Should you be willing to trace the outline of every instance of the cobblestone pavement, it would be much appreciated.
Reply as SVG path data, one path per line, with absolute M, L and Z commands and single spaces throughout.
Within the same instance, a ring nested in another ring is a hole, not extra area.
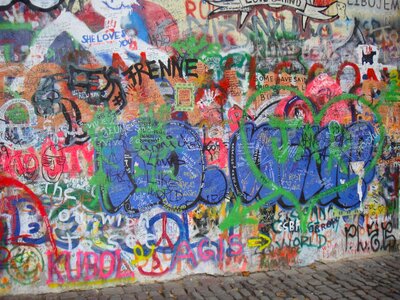
M 226 276 L 194 275 L 178 280 L 160 283 L 142 284 L 132 284 L 109 288 L 67 292 L 56 294 L 49 294 L 34 296 L 8 296 L 3 299 L 44 299 L 48 300 L 85 299 L 102 299 L 106 300 L 129 299 L 143 300 L 148 299 L 158 300 L 165 299 L 195 299 L 218 300 L 261 299 L 376 299 L 384 300 L 389 299 L 400 299 L 400 253 L 396 252 L 370 258 L 337 261 L 328 263 L 315 263 L 306 267 L 298 267 L 284 270 L 230 275 Z

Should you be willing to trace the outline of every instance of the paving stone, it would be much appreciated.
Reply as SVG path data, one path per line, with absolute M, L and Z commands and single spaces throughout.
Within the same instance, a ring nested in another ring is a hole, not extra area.
M 363 300 L 376 300 L 376 298 L 369 295 L 367 295 L 363 297 Z M 394 299 L 393 297 L 392 299 Z
M 178 287 L 180 286 L 173 288 L 171 291 L 172 294 L 176 296 L 181 296 L 186 295 L 186 291 L 185 290 L 182 286 Z
M 400 299 L 400 289 L 397 289 L 395 293 L 394 291 L 392 295 L 394 297 L 392 298 L 399 299 Z
M 315 286 L 319 286 L 323 283 L 321 281 L 317 280 L 313 280 L 309 282 L 310 285 Z
M 182 282 L 181 285 L 182 286 L 185 288 L 189 288 L 191 289 L 199 286 L 201 285 L 195 282 L 190 282 L 186 281 L 188 282 Z
M 123 289 L 125 293 L 126 294 L 142 292 L 143 290 L 141 285 L 137 284 L 133 285 L 128 285 L 123 287 Z
M 150 291 L 148 294 L 149 298 L 150 297 L 162 296 L 162 294 L 157 291 L 153 290 L 154 291 Z
M 286 287 L 286 289 L 290 288 L 291 289 L 295 289 L 297 287 L 297 283 L 295 281 L 291 280 L 286 280 L 281 283 Z
M 100 293 L 98 289 L 94 289 L 90 290 L 86 290 L 77 292 L 79 293 L 79 296 L 86 297 L 95 296 L 95 297 L 99 295 Z
M 110 295 L 108 296 L 115 295 L 120 295 L 124 294 L 124 291 L 122 287 L 114 287 L 110 288 L 106 288 L 101 290 L 101 294 L 104 295 Z
M 162 285 L 163 289 L 166 291 L 170 291 L 175 288 L 180 286 L 179 285 L 177 282 L 173 281 L 171 282 L 167 282 Z
M 228 292 L 235 300 L 239 300 L 243 299 L 242 295 L 237 291 L 233 290 L 229 292 Z
M 280 271 L 278 270 L 276 271 L 272 271 L 268 272 L 268 276 L 275 277 L 273 278 L 285 277 L 286 275 Z
M 237 275 L 233 275 L 232 277 L 234 281 L 234 283 L 239 283 L 244 281 L 245 280 L 247 279 L 242 276 Z
M 236 282 L 234 278 L 232 277 L 224 277 L 224 283 L 234 284 Z
M 342 288 L 340 284 L 338 284 L 330 283 L 329 286 L 330 288 L 336 291 L 337 289 L 341 289 Z
M 347 282 L 348 281 L 340 281 L 340 285 L 347 289 L 347 290 L 351 290 L 356 288 L 355 287 Z
M 335 292 L 330 292 L 332 293 L 327 293 L 327 295 L 334 299 L 339 299 L 343 298 L 342 294 Z
M 246 282 L 251 285 L 254 286 L 259 284 L 257 281 L 251 278 L 249 278 Z
M 363 288 L 363 290 L 367 291 L 372 289 L 376 287 L 367 286 L 369 285 L 365 285 L 361 288 Z
M 144 291 L 149 291 L 147 292 L 154 291 L 158 291 L 163 290 L 163 288 L 162 284 L 156 283 L 152 283 L 144 285 L 142 287 L 143 292 Z
M 92 300 L 98 300 L 99 297 L 97 296 L 89 296 L 87 297 L 81 298 L 79 299 Z M 130 298 L 124 297 L 124 300 L 126 299 L 131 300 L 135 300 L 137 299 L 133 296 Z
M 194 286 L 184 286 L 184 288 L 186 292 L 186 294 L 189 294 L 195 291 L 196 291 L 196 287 Z
M 297 291 L 301 294 L 305 295 L 310 294 L 310 291 L 305 288 L 301 286 L 298 286 L 294 289 Z
M 191 292 L 189 294 L 190 298 L 197 300 L 202 300 L 204 299 L 203 296 L 196 291 Z
M 313 280 L 314 277 L 312 275 L 308 274 L 299 274 L 299 275 L 295 277 L 295 279 L 299 279 L 307 281 Z M 318 280 L 323 279 L 321 278 L 314 278 Z
M 326 278 L 332 275 L 330 274 L 329 274 L 325 271 L 327 270 L 321 270 L 316 272 L 315 272 L 311 274 L 310 275 L 315 278 L 318 279 Z
M 245 299 L 249 299 L 252 295 L 247 289 L 243 289 L 239 291 L 244 297 Z
M 353 292 L 349 291 L 344 293 L 343 292 L 343 296 L 344 296 L 348 298 L 352 297 L 356 297 L 356 294 Z
M 369 290 L 369 295 L 370 295 L 377 298 L 377 299 L 383 296 L 382 295 L 382 294 L 376 290 L 371 290 L 370 292 Z
M 257 273 L 253 273 L 249 275 L 249 277 L 257 281 L 267 280 L 268 278 L 267 274 L 264 272 L 259 272 Z
M 311 265 L 310 264 L 310 268 L 311 268 L 317 271 L 322 271 L 329 270 L 331 268 L 328 264 L 320 263 L 322 262 L 318 262 L 316 263 L 315 263 Z
M 325 293 L 321 290 L 317 289 L 314 289 L 310 292 L 313 294 L 319 296 L 317 295 L 321 295 Z
M 355 293 L 360 296 L 363 297 L 367 295 L 364 291 L 360 290 L 356 290 Z
M 248 290 L 252 290 L 254 287 L 255 286 L 251 284 L 247 281 L 243 281 L 242 283 L 241 281 L 241 285 L 242 285 L 244 289 Z
M 245 288 L 242 283 L 244 282 L 240 283 L 238 282 L 234 284 L 233 283 L 232 288 L 233 290 L 237 290 Z
M 213 295 L 213 293 L 205 287 L 201 286 L 203 287 L 200 287 L 196 288 L 196 291 L 201 295 L 206 298 L 214 296 Z
M 201 285 L 207 286 L 211 284 L 218 284 L 222 282 L 223 282 L 222 276 L 218 277 L 211 276 L 207 276 L 207 277 L 203 279 L 200 281 Z M 234 280 L 241 281 L 245 279 L 241 276 L 235 275 L 233 276 L 237 279 Z
M 272 286 L 270 290 L 270 294 L 273 295 L 277 294 L 275 293 L 280 291 L 282 290 L 281 287 L 276 286 Z
M 77 292 L 68 292 L 64 293 L 60 294 L 59 300 L 60 299 L 62 300 L 77 299 L 79 296 Z
M 231 284 L 229 283 L 223 283 L 221 286 L 221 288 L 225 291 L 229 291 L 235 287 Z
M 308 267 L 299 267 L 298 270 L 299 273 L 306 274 L 311 274 L 315 272 L 316 271 Z
M 297 286 L 304 287 L 308 286 L 308 284 L 309 286 L 308 281 L 304 280 L 296 279 L 293 281 L 295 282 Z
M 392 293 L 392 289 L 388 287 L 384 286 L 377 286 L 375 289 L 378 291 L 383 293 L 387 295 Z
M 270 298 L 271 295 L 272 297 L 272 294 L 268 294 L 268 293 L 262 290 L 257 290 L 259 289 L 253 291 L 253 293 L 254 293 L 256 297 L 261 298 Z
M 294 275 L 298 275 L 299 273 L 299 272 L 298 268 L 292 268 L 288 270 L 282 270 L 280 271 L 286 275 L 290 275 L 290 276 Z
M 139 300 L 147 300 L 148 298 L 148 297 L 147 293 L 142 292 L 140 293 L 135 295 L 135 297 Z
M 307 300 L 319 300 L 319 297 L 315 295 L 311 294 L 307 294 L 306 297 Z
M 226 292 L 221 286 L 217 285 L 210 285 L 209 288 L 214 294 L 214 295 L 225 294 Z
M 262 296 L 257 295 L 257 298 L 261 300 L 271 300 L 271 298 L 265 295 L 260 295 Z
M 277 292 L 274 294 L 278 297 L 284 298 L 288 295 L 287 294 L 284 290 L 281 290 Z
M 312 293 L 316 291 L 317 291 L 317 287 L 311 285 L 307 285 L 303 287 L 308 290 L 308 291 Z
M 217 295 L 217 298 L 220 300 L 234 300 L 234 298 L 230 295 L 226 293 L 222 294 Z

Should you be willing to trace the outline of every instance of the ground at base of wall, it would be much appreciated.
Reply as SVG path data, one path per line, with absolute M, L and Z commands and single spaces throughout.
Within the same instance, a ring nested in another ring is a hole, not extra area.
M 223 300 L 258 299 L 345 299 L 400 299 L 400 270 L 398 263 L 400 256 L 398 251 L 377 256 L 358 259 L 348 259 L 334 262 L 324 263 L 317 262 L 305 267 L 297 267 L 292 269 L 250 273 L 246 272 L 227 276 L 194 275 L 178 280 L 160 283 L 140 284 L 132 284 L 114 287 L 81 291 L 72 291 L 56 294 L 7 296 L 2 298 L 6 300 L 29 299 L 63 300 L 72 299 L 99 299 L 103 300 L 132 299 L 143 300 L 180 299 L 184 300 L 191 299 Z

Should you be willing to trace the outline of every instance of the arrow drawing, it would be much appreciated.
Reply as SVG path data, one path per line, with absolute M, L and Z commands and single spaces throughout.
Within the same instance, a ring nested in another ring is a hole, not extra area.
M 268 236 L 261 233 L 259 233 L 257 238 L 250 238 L 248 241 L 248 246 L 251 248 L 259 248 L 260 252 L 261 251 L 266 248 L 271 244 L 271 238 Z

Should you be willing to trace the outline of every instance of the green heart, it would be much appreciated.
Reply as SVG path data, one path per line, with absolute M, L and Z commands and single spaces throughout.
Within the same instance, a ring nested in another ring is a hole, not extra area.
M 292 203 L 299 217 L 301 226 L 301 230 L 304 234 L 307 230 L 307 222 L 312 210 L 320 199 L 333 193 L 340 192 L 357 183 L 360 176 L 355 177 L 351 180 L 342 185 L 334 187 L 312 197 L 303 208 L 298 201 L 295 195 L 289 191 L 287 191 L 273 182 L 259 170 L 252 158 L 252 156 L 248 148 L 248 144 L 245 129 L 245 121 L 247 117 L 247 112 L 249 108 L 258 96 L 262 93 L 274 90 L 287 90 L 292 92 L 307 103 L 312 112 L 314 123 L 319 124 L 327 109 L 333 104 L 343 100 L 348 101 L 356 100 L 367 106 L 372 110 L 376 117 L 379 128 L 380 138 L 376 153 L 369 166 L 365 170 L 366 174 L 375 167 L 383 151 L 385 131 L 382 121 L 382 117 L 377 110 L 381 102 L 374 106 L 362 97 L 350 94 L 343 94 L 332 99 L 325 105 L 316 116 L 311 102 L 301 92 L 294 88 L 280 85 L 276 85 L 263 88 L 254 93 L 250 98 L 243 110 L 243 114 L 240 123 L 240 136 L 242 141 L 245 157 L 249 166 L 257 180 L 267 188 L 273 191 L 270 195 L 261 199 L 251 206 L 243 207 L 238 196 L 232 210 L 224 221 L 219 226 L 222 231 L 232 226 L 242 224 L 257 224 L 257 220 L 245 217 L 249 212 L 257 210 L 277 196 L 284 196 Z M 282 136 L 283 143 L 287 142 L 287 135 Z

